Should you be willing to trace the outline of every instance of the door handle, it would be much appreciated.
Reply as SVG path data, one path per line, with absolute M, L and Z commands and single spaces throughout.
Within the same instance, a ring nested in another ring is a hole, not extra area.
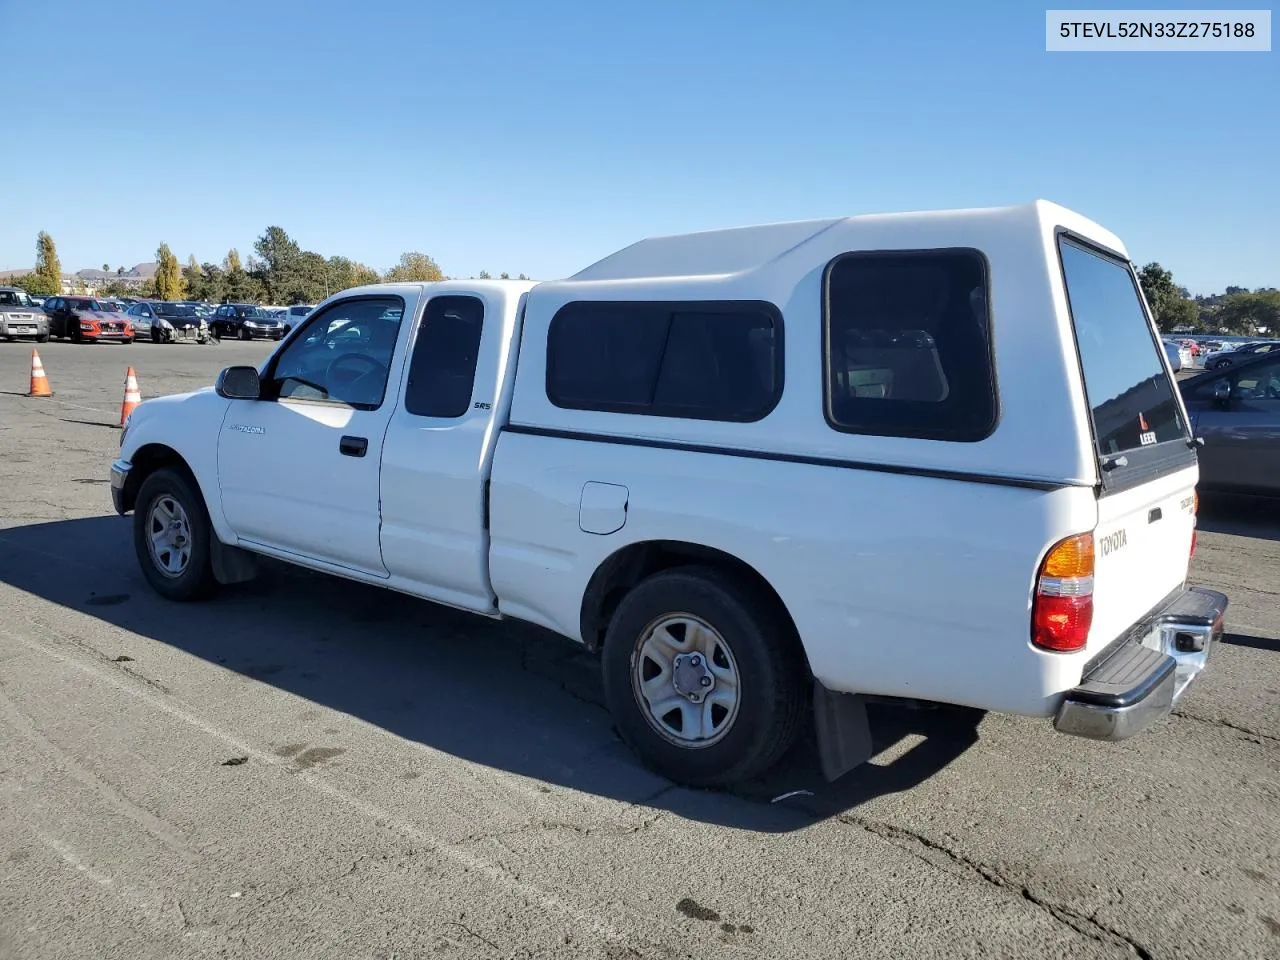
M 341 438 L 339 446 L 340 453 L 344 455 L 356 457 L 361 457 L 365 456 L 368 446 L 368 442 L 367 438 L 347 435 Z

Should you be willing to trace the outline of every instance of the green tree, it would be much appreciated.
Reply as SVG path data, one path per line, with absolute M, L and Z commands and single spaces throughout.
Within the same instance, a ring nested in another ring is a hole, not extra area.
M 1264 292 L 1236 292 L 1225 297 L 1215 317 L 1221 327 L 1234 333 L 1253 335 L 1264 332 L 1274 335 L 1280 328 L 1280 292 L 1268 291 Z
M 487 280 L 492 279 L 492 275 L 486 270 L 481 270 L 478 276 L 478 279 Z
M 269 302 L 274 303 L 280 302 L 288 293 L 298 289 L 306 281 L 298 276 L 299 262 L 302 252 L 296 242 L 279 226 L 269 226 L 255 242 L 254 247 L 258 260 L 252 264 L 249 273 L 262 284 Z
M 523 273 L 520 273 L 517 278 L 518 280 L 527 281 L 531 279 L 529 276 Z
M 386 275 L 386 280 L 390 282 L 435 282 L 445 279 L 441 269 L 433 258 L 420 252 L 415 251 L 402 254 L 398 265 L 390 269 Z
M 184 295 L 184 284 L 181 269 L 177 258 L 166 243 L 161 243 L 156 253 L 158 267 L 154 282 L 155 296 L 162 300 L 181 300 Z
M 110 267 L 108 263 L 103 263 L 102 268 L 102 272 L 106 273 L 110 272 Z
M 1198 326 L 1199 307 L 1186 296 L 1185 288 L 1181 288 L 1174 283 L 1172 273 L 1156 262 L 1151 262 L 1142 267 L 1139 273 L 1139 279 L 1145 297 L 1154 315 L 1158 328 L 1164 333 L 1181 326 Z
M 198 296 L 192 294 L 198 299 L 211 302 L 220 302 L 229 295 L 227 276 L 226 272 L 218 265 L 206 262 L 201 265 L 202 283 Z
M 186 289 L 187 297 L 193 299 L 204 299 L 205 283 L 201 267 L 193 253 L 189 258 L 187 265 L 183 269 L 182 274 Z
M 27 288 L 28 292 L 37 295 L 56 295 L 62 291 L 62 274 L 54 240 L 48 232 L 42 230 L 38 234 L 35 272 L 31 275 L 35 278 L 34 283 L 39 289 Z

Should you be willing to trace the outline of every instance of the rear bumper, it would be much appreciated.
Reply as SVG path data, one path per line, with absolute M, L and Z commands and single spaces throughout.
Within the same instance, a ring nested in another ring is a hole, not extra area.
M 1215 644 L 1222 638 L 1228 599 L 1224 594 L 1201 588 L 1186 588 L 1141 623 L 1128 637 L 1087 667 L 1081 684 L 1067 692 L 1053 722 L 1059 732 L 1099 740 L 1120 740 L 1137 734 L 1169 713 L 1204 667 Z

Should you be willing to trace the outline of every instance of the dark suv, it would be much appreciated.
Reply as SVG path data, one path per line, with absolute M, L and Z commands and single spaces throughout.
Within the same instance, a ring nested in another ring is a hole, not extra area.
M 286 331 L 283 323 L 254 304 L 221 304 L 208 322 L 211 335 L 218 339 L 230 337 L 246 340 L 262 337 L 277 341 L 283 338 Z

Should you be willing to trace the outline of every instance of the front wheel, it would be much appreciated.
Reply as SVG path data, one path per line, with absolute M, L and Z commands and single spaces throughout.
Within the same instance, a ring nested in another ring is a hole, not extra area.
M 174 469 L 163 468 L 144 479 L 136 501 L 133 527 L 135 551 L 144 575 L 152 587 L 165 598 L 176 601 L 188 601 L 202 598 L 211 592 L 215 583 L 210 556 L 213 531 L 203 498 L 191 477 Z
M 39 335 L 35 338 L 38 343 L 47 343 L 50 339 L 48 334 L 43 335 Z
M 607 630 L 602 660 L 604 693 L 620 735 L 651 769 L 676 782 L 697 787 L 724 785 L 751 779 L 771 768 L 794 742 L 799 731 L 809 686 L 807 671 L 790 623 L 749 584 L 716 568 L 686 567 L 655 574 L 634 588 L 622 601 Z

